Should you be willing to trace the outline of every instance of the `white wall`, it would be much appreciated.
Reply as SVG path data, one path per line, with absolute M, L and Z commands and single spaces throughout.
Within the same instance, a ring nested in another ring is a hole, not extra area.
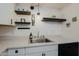
M 25 46 L 26 45 L 28 41 L 27 39 L 29 35 L 30 32 L 32 31 L 34 35 L 36 35 L 38 31 L 42 34 L 47 35 L 45 36 L 50 36 L 50 37 L 54 35 L 61 35 L 66 38 L 69 38 L 64 40 L 63 38 L 63 41 L 69 40 L 70 38 L 71 42 L 73 40 L 77 41 L 79 38 L 79 34 L 78 29 L 79 31 L 79 25 L 78 27 L 79 23 L 79 20 L 76 22 L 72 22 L 72 17 L 77 16 L 78 18 L 79 19 L 79 10 L 78 12 L 79 8 L 79 4 L 70 4 L 70 5 L 62 9 L 60 13 L 60 10 L 57 9 L 52 7 L 53 6 L 44 6 L 40 7 L 40 12 L 41 14 L 39 19 L 38 20 L 36 13 L 37 13 L 37 9 L 36 7 L 34 11 L 31 12 L 36 15 L 35 22 L 36 20 L 36 24 L 35 26 L 31 26 L 31 29 L 29 30 L 14 30 L 14 32 L 10 32 L 2 35 L 6 35 L 4 36 L 0 36 L 0 52 L 9 47 L 13 47 L 17 46 L 15 47 L 19 46 L 17 47 L 21 46 Z M 18 20 L 22 17 L 23 19 L 23 17 L 27 19 L 27 21 L 30 21 L 31 20 L 31 16 L 26 16 L 26 15 L 24 16 L 20 15 L 20 16 L 15 14 L 14 12 L 14 8 L 13 6 L 15 5 L 11 4 L 0 4 L 1 8 L 0 6 L 0 15 L 1 13 L 0 18 L 0 23 L 10 24 L 10 22 L 9 22 L 11 18 L 15 20 L 20 21 Z M 68 20 L 66 22 L 61 24 L 59 23 L 47 23 L 41 22 L 43 16 L 44 17 L 53 17 L 51 16 L 55 15 L 59 18 L 65 18 Z M 23 8 L 26 10 L 29 9 L 30 11 L 29 7 L 30 5 L 21 4 L 16 7 Z M 69 22 L 71 23 L 71 25 L 68 29 L 66 26 L 66 23 Z M 63 14 L 63 17 L 62 16 Z
M 14 3 L 0 3 L 0 24 L 9 24 L 10 26 L 11 22 L 11 19 L 15 18 L 14 17 L 14 13 L 15 15 L 14 11 L 15 5 Z M 3 30 L 1 30 L 0 35 L 0 53 L 2 49 L 6 47 L 4 46 L 8 47 L 5 45 L 8 45 L 8 42 L 6 42 L 7 40 L 3 40 L 8 38 L 4 38 L 4 36 L 2 40 L 1 35 L 4 35 L 2 32 L 9 31 L 6 29 Z M 12 35 L 13 31 L 10 31 L 9 35 L 11 33 Z M 6 31 L 4 31 L 4 30 L 5 30 Z M 8 40 L 8 41 L 9 41 L 10 40 Z
M 60 35 L 61 34 L 61 24 L 60 23 L 55 23 L 53 22 L 53 23 L 46 23 L 41 21 L 43 17 L 52 17 L 53 15 L 56 15 L 57 18 L 62 18 L 60 11 L 58 9 L 54 8 L 53 7 L 49 5 L 48 6 L 46 5 L 46 6 L 40 6 L 40 13 L 42 14 L 39 16 L 39 19 L 37 18 L 37 14 L 36 13 L 37 13 L 37 7 L 35 7 L 35 9 L 33 11 L 31 11 L 32 12 L 32 14 L 35 14 L 35 20 L 36 22 L 35 22 L 35 26 L 30 26 L 31 28 L 30 30 L 18 30 L 17 29 L 14 31 L 14 33 L 12 32 L 12 34 L 11 34 L 11 32 L 7 33 L 5 35 L 13 35 L 14 34 L 15 36 L 26 36 L 29 35 L 30 32 L 32 32 L 37 34 L 37 32 L 40 32 L 42 34 L 48 35 L 49 37 L 50 35 L 52 36 L 52 35 Z M 17 15 L 18 14 L 12 13 L 13 16 L 14 18 L 11 19 L 14 19 L 14 21 L 20 21 L 21 18 L 25 18 L 26 19 L 26 21 L 31 21 L 31 16 L 28 16 L 28 15 Z M 20 8 L 20 9 L 30 10 L 30 5 L 29 4 L 19 4 L 15 7 L 17 9 L 17 8 Z M 14 9 L 13 9 L 14 10 Z M 3 35 L 4 35 L 4 34 Z
M 63 24 L 62 30 L 63 28 L 62 32 L 62 36 L 67 38 L 71 40 L 75 40 L 75 41 L 79 40 L 79 4 L 75 3 L 77 4 L 73 3 L 75 4 L 70 4 L 70 5 L 62 9 L 62 12 L 64 16 L 64 18 L 65 18 L 68 20 L 64 23 Z M 77 22 L 72 22 L 72 18 L 76 16 L 77 18 Z M 67 23 L 70 22 L 71 24 L 71 26 L 67 28 L 66 26 L 66 22 Z
M 53 35 L 60 35 L 61 34 L 61 25 L 62 25 L 61 23 L 54 23 L 54 22 L 51 22 L 51 23 L 45 23 L 45 22 L 40 21 L 42 20 L 42 17 L 52 17 L 53 15 L 56 15 L 57 16 L 57 18 L 61 18 L 62 16 L 59 10 L 55 8 L 52 7 L 52 6 L 42 6 L 42 7 L 40 7 L 40 12 L 41 14 L 39 19 L 37 18 L 37 14 L 36 13 L 37 13 L 37 6 L 34 11 L 31 11 L 33 14 L 35 14 L 36 17 L 35 17 L 35 21 L 36 21 L 35 26 L 31 26 L 31 29 L 30 30 L 18 30 L 16 29 L 14 30 L 14 32 L 13 31 L 12 32 L 11 31 L 9 33 L 6 33 L 1 35 L 2 37 L 0 38 L 0 45 L 1 47 L 0 47 L 0 51 L 3 51 L 5 49 L 9 47 L 14 47 L 14 46 L 25 46 L 27 44 L 26 42 L 27 42 L 27 40 L 29 36 L 29 34 L 31 32 L 33 33 L 33 35 L 37 35 L 37 32 L 40 32 L 40 34 L 44 34 L 45 36 L 49 36 L 52 37 Z M 2 8 L 5 9 L 5 10 L 2 11 L 6 13 L 3 13 L 3 16 L 1 16 L 1 19 L 0 19 L 1 21 L 0 21 L 2 23 L 3 22 L 4 23 L 5 20 L 7 21 L 5 23 L 7 22 L 8 23 L 9 21 L 8 19 L 11 19 L 12 16 L 14 17 L 12 19 L 14 19 L 14 21 L 19 21 L 20 20 L 20 18 L 26 18 L 26 21 L 31 21 L 31 16 L 27 16 L 27 15 L 17 15 L 17 14 L 13 13 L 13 11 L 12 10 L 14 10 L 14 8 L 10 4 L 1 4 L 1 7 L 3 5 L 3 7 Z M 29 5 L 21 4 L 21 5 L 18 5 L 16 6 L 16 9 L 18 6 L 19 8 L 24 8 L 26 10 L 29 9 L 30 10 L 29 8 L 30 6 Z M 9 16 L 6 16 L 6 14 L 8 14 L 10 11 L 12 11 L 12 13 L 10 13 L 12 16 L 9 15 Z M 4 14 L 6 17 L 5 18 L 3 18 Z M 1 19 L 5 19 L 2 21 Z M 6 12 L 5 10 L 7 10 Z M 9 10 L 11 10 L 9 11 Z M 12 37 L 12 36 L 14 36 Z M 7 5 L 8 5 L 8 6 Z M 7 7 L 6 6 L 7 6 Z M 12 9 L 13 8 L 13 9 Z M 2 9 L 1 9 L 2 10 Z M 3 36 L 2 35 L 3 35 Z M 7 36 L 7 37 L 6 37 Z
M 12 3 L 8 4 L 10 3 L 0 3 L 0 24 L 10 24 L 11 22 L 10 21 L 13 17 L 14 4 Z
M 17 29 L 15 35 L 21 35 L 25 36 L 23 35 L 28 35 L 28 31 L 30 34 L 31 31 L 35 33 L 38 32 L 45 34 L 50 35 L 60 34 L 61 32 L 60 33 L 61 29 L 61 24 L 57 23 L 46 23 L 41 21 L 43 17 L 53 17 L 51 16 L 55 15 L 59 18 L 63 17 L 61 15 L 61 14 L 58 9 L 54 8 L 51 6 L 40 6 L 40 14 L 42 15 L 39 16 L 39 20 L 36 13 L 38 12 L 37 9 L 37 7 L 35 7 L 35 8 L 32 12 L 31 10 L 32 14 L 35 14 L 35 19 L 36 23 L 35 21 L 35 26 L 31 26 L 31 30 L 27 30 L 23 31 L 24 30 L 20 31 L 21 30 L 18 31 Z M 16 6 L 16 10 L 18 8 L 28 10 L 30 10 L 30 5 L 28 4 L 20 4 Z M 31 21 L 31 16 L 24 15 L 26 16 L 20 15 L 16 15 L 16 16 L 15 20 L 16 18 L 18 22 L 20 18 L 25 18 L 27 22 L 28 21 Z M 24 34 L 19 34 L 22 33 Z M 16 34 L 16 33 L 17 33 L 18 34 Z

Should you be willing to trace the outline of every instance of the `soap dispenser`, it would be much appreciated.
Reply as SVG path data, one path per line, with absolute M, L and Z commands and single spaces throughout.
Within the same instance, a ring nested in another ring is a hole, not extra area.
M 30 43 L 32 43 L 33 36 L 31 32 L 29 36 Z

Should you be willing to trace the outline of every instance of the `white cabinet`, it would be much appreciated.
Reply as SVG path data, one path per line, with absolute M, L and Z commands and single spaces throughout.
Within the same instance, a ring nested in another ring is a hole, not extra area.
M 8 50 L 8 55 L 11 56 L 23 56 L 27 53 L 24 52 L 26 51 L 25 48 L 12 48 Z
M 44 54 L 47 56 L 58 56 L 58 51 L 51 50 L 49 51 L 48 51 Z
M 37 51 L 39 52 L 28 53 L 28 56 L 42 56 L 42 52 L 41 52 Z
M 50 51 L 38 52 L 33 53 L 29 53 L 28 56 L 58 56 L 58 52 L 56 51 L 54 51 L 50 50 Z
M 20 48 L 14 48 L 8 49 L 8 55 L 13 56 L 58 56 L 58 45 L 50 45 L 46 46 L 38 46 L 32 47 Z
M 50 45 L 48 46 L 44 46 L 34 47 L 28 48 L 29 52 L 28 53 L 29 56 L 58 56 L 58 45 Z

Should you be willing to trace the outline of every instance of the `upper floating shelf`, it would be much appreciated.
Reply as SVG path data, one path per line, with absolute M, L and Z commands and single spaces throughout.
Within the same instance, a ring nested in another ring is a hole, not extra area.
M 42 22 L 43 21 L 54 22 L 62 22 L 66 21 L 66 19 L 54 18 L 43 18 Z
M 31 12 L 29 11 L 21 11 L 15 10 L 15 13 L 19 15 L 31 15 Z

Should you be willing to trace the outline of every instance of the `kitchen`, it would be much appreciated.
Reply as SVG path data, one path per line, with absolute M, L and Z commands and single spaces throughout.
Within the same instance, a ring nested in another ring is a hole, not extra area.
M 78 56 L 78 43 L 79 33 L 78 34 L 79 27 L 78 29 L 79 22 L 78 17 L 79 19 L 79 4 L 77 3 L 3 3 L 1 4 L 0 2 L 0 15 L 1 13 L 0 18 L 0 55 L 3 56 L 63 56 L 67 55 L 74 56 Z M 75 52 L 72 52 L 73 51 Z

